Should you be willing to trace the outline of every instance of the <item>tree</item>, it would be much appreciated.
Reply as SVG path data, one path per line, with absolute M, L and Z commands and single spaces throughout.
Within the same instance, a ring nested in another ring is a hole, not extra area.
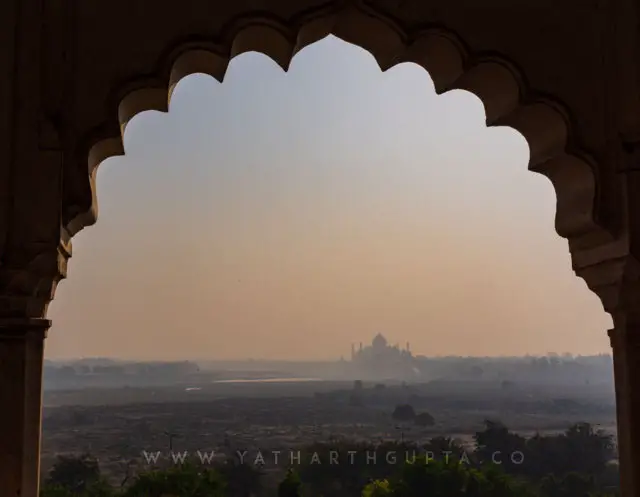
M 383 480 L 393 475 L 405 459 L 411 459 L 420 452 L 417 446 L 408 443 L 404 444 L 389 441 L 374 445 L 367 443 L 345 440 L 329 443 L 316 443 L 306 447 L 301 458 L 303 462 L 298 469 L 305 488 L 313 496 L 350 497 L 360 494 L 368 483 L 375 480 Z M 320 464 L 311 462 L 311 458 L 316 453 L 320 459 Z M 332 464 L 329 458 L 332 452 L 337 458 Z
M 56 463 L 52 467 L 45 482 L 45 484 L 52 488 L 59 488 L 67 490 L 73 493 L 81 493 L 85 491 L 93 485 L 99 483 L 101 478 L 98 460 L 87 454 L 78 456 L 59 456 Z
M 389 493 L 380 495 L 394 497 L 532 497 L 534 494 L 532 489 L 504 473 L 494 465 L 490 465 L 480 470 L 454 462 L 428 461 L 423 459 L 411 464 L 405 464 L 398 475 L 389 481 Z
M 300 479 L 296 472 L 291 469 L 289 469 L 286 474 L 285 478 L 282 480 L 278 486 L 277 497 L 302 497 L 302 484 Z
M 392 413 L 392 417 L 395 421 L 404 422 L 412 421 L 416 418 L 416 414 L 414 408 L 409 404 L 403 404 L 401 405 L 397 405 Z
M 39 496 L 42 497 L 74 497 L 74 493 L 70 490 L 63 487 L 59 485 L 54 485 L 45 483 L 43 487 L 41 488 Z
M 362 497 L 392 497 L 392 491 L 389 482 L 386 480 L 376 480 L 365 486 L 362 493 Z
M 428 456 L 436 460 L 441 460 L 445 462 L 452 461 L 459 461 L 462 463 L 469 463 L 470 461 L 469 455 L 461 443 L 449 437 L 438 436 L 431 438 L 428 442 L 424 444 L 423 448 L 426 452 Z
M 263 474 L 261 470 L 251 465 L 243 464 L 239 457 L 229 457 L 224 463 L 215 467 L 226 483 L 227 492 L 234 497 L 249 497 L 260 492 L 262 485 L 262 478 Z
M 615 483 L 615 468 L 611 468 L 609 464 L 614 457 L 614 450 L 612 437 L 603 432 L 594 430 L 592 426 L 586 423 L 579 423 L 570 427 L 565 433 L 553 436 L 543 436 L 537 435 L 527 440 L 526 444 L 527 456 L 526 472 L 529 477 L 540 478 L 550 474 L 560 477 L 572 472 L 586 474 L 597 475 L 601 478 L 604 485 Z
M 567 457 L 580 465 L 574 469 L 577 471 L 588 474 L 594 474 L 603 472 L 608 464 L 614 458 L 613 441 L 613 437 L 600 430 L 596 430 L 588 423 L 577 423 L 569 428 L 565 433 L 564 439 L 567 451 Z
M 415 417 L 414 421 L 416 425 L 425 427 L 427 426 L 431 426 L 435 425 L 435 420 L 433 416 L 429 413 L 427 412 L 422 412 Z
M 560 479 L 552 475 L 544 478 L 540 486 L 542 494 L 546 497 L 590 497 L 595 487 L 595 483 L 592 476 L 575 473 L 569 473 Z
M 129 488 L 123 493 L 123 497 L 226 497 L 226 487 L 222 478 L 218 472 L 210 468 L 203 468 L 188 464 L 185 464 L 167 469 L 151 471 L 138 476 Z
M 56 484 L 49 484 L 45 483 L 41 489 L 40 493 L 40 497 L 115 497 L 114 489 L 104 480 L 100 478 L 100 480 L 90 485 L 84 490 L 77 492 Z
M 478 462 L 486 464 L 495 463 L 499 463 L 504 470 L 509 473 L 521 473 L 523 470 L 520 457 L 513 459 L 514 454 L 520 453 L 522 456 L 526 451 L 527 440 L 523 437 L 517 434 L 510 432 L 506 426 L 499 421 L 485 420 L 485 429 L 476 433 L 474 437 L 476 444 L 475 456 Z

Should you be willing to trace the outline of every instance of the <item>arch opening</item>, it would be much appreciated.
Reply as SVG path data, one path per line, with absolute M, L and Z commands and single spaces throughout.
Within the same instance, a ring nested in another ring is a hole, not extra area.
M 477 100 L 471 99 L 465 95 L 466 100 L 472 102 L 468 105 L 475 105 L 479 112 L 477 112 L 479 118 L 474 123 L 478 125 L 481 124 L 479 121 L 483 120 L 482 111 Z M 438 98 L 442 99 L 442 98 L 451 100 L 452 99 L 461 98 L 461 93 L 451 92 L 447 96 Z M 506 131 L 503 129 L 499 130 L 494 128 L 493 130 L 487 130 L 488 134 L 500 133 L 504 133 Z M 520 145 L 524 145 L 520 138 L 515 138 L 516 134 L 513 134 L 514 141 L 520 143 Z M 427 84 L 425 86 L 425 94 L 429 93 L 427 89 L 428 83 L 428 78 L 423 78 Z M 406 70 L 409 66 L 412 70 L 413 68 L 410 66 L 405 65 L 398 68 L 400 70 Z M 180 94 L 178 86 L 174 90 L 174 95 Z M 140 128 L 147 123 L 144 122 L 138 122 L 137 124 Z M 130 128 L 136 125 L 134 121 L 129 121 Z M 431 212 L 437 213 L 439 211 L 436 205 Z M 229 108 L 227 112 L 233 112 L 233 109 Z M 531 274 L 531 278 L 535 278 L 537 275 Z M 283 78 L 290 77 L 290 75 L 283 75 Z M 389 73 L 389 75 L 395 74 L 395 71 Z M 224 88 L 224 86 L 219 86 L 215 85 L 219 88 Z M 471 240 L 467 240 L 466 244 L 472 241 Z M 410 279 L 410 275 L 404 275 Z M 249 140 L 249 144 L 253 142 L 252 140 Z M 392 170 L 392 166 L 388 169 Z M 481 263 L 479 260 L 478 262 L 480 265 Z M 299 59 L 303 61 L 303 58 Z M 237 59 L 239 61 L 243 59 Z M 140 119 L 144 119 L 142 116 Z M 288 141 L 291 141 L 290 137 Z M 523 149 L 525 147 L 520 147 Z M 504 185 L 505 187 L 508 185 Z

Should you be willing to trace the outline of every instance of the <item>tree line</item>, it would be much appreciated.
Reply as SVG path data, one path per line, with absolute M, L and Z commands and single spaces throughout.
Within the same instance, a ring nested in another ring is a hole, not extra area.
M 40 497 L 352 497 L 612 497 L 618 495 L 619 479 L 613 438 L 586 423 L 579 423 L 556 435 L 525 437 L 511 431 L 499 421 L 486 421 L 484 428 L 475 434 L 473 447 L 469 448 L 447 437 L 436 437 L 421 446 L 404 442 L 363 443 L 340 439 L 311 444 L 301 450 L 300 464 L 288 467 L 273 468 L 244 464 L 233 458 L 206 466 L 187 463 L 145 471 L 126 479 L 119 488 L 111 487 L 101 473 L 98 461 L 90 455 L 60 457 L 46 476 Z

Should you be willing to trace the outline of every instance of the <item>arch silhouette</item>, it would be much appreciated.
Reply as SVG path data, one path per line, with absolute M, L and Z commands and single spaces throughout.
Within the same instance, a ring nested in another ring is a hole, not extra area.
M 530 149 L 529 169 L 547 177 L 554 186 L 557 198 L 555 226 L 558 235 L 568 239 L 572 252 L 612 241 L 613 235 L 598 224 L 595 218 L 595 207 L 597 199 L 595 162 L 572 143 L 571 118 L 568 110 L 551 96 L 539 94 L 528 86 L 522 71 L 500 54 L 474 52 L 454 33 L 438 28 L 425 29 L 418 33 L 407 33 L 391 19 L 363 5 L 347 5 L 337 12 L 330 11 L 286 24 L 267 15 L 235 19 L 225 30 L 229 43 L 224 46 L 205 40 L 184 40 L 174 43 L 157 61 L 155 74 L 140 76 L 124 83 L 114 90 L 120 133 L 114 134 L 97 131 L 86 138 L 88 154 L 88 186 L 90 190 L 90 204 L 87 209 L 75 208 L 73 216 L 64 223 L 65 237 L 70 238 L 82 229 L 96 222 L 98 210 L 96 187 L 97 168 L 106 158 L 124 154 L 123 137 L 127 125 L 135 115 L 148 110 L 167 112 L 175 85 L 186 76 L 197 73 L 208 74 L 222 83 L 230 60 L 244 52 L 255 51 L 267 55 L 286 71 L 295 55 L 305 47 L 331 34 L 370 52 L 383 72 L 402 62 L 414 62 L 429 72 L 438 94 L 455 89 L 468 90 L 483 102 L 488 126 L 500 125 L 515 128 L 526 140 Z M 108 121 L 100 129 L 115 129 Z

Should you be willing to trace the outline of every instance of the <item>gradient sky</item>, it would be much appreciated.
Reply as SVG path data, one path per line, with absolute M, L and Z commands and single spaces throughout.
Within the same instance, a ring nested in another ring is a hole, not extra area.
M 482 355 L 609 352 L 606 331 L 611 321 L 598 300 L 572 272 L 567 242 L 554 232 L 555 194 L 548 179 L 527 171 L 528 150 L 524 138 L 510 128 L 485 128 L 483 104 L 474 96 L 461 90 L 437 96 L 427 72 L 409 63 L 382 73 L 369 53 L 332 37 L 309 47 L 296 56 L 287 74 L 262 54 L 247 53 L 231 61 L 224 85 L 203 74 L 186 78 L 176 87 L 169 114 L 150 112 L 137 116 L 126 130 L 126 156 L 105 160 L 98 173 L 99 222 L 74 238 L 74 255 L 49 313 L 54 323 L 45 349 L 49 358 L 101 356 L 147 359 L 217 358 L 268 358 L 321 359 L 348 356 L 351 342 L 366 341 L 380 331 L 393 342 L 411 341 L 413 352 L 429 355 Z

